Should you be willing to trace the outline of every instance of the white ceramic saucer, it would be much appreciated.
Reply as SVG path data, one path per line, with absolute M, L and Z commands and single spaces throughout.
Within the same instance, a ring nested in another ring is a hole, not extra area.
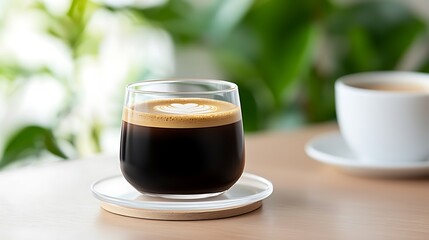
M 359 161 L 357 158 L 347 145 L 339 131 L 318 136 L 308 142 L 305 149 L 307 154 L 312 158 L 320 162 L 337 167 L 350 173 L 359 175 L 381 177 L 419 177 L 429 175 L 429 160 L 427 161 L 403 163 L 394 163 L 382 164 L 368 163 Z
M 261 201 L 269 196 L 273 190 L 273 186 L 271 182 L 259 176 L 247 173 L 243 173 L 240 179 L 228 190 L 222 194 L 215 197 L 200 199 L 169 199 L 149 196 L 141 194 L 136 190 L 120 175 L 102 179 L 92 184 L 91 189 L 95 197 L 101 201 L 101 206 L 108 211 L 122 215 L 141 218 L 172 220 L 188 220 L 209 219 L 234 216 L 255 210 L 261 206 Z

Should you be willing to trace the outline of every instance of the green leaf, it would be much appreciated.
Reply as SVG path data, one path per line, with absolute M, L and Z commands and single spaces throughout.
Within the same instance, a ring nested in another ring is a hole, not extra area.
M 381 0 L 379 1 L 366 1 L 350 5 L 338 11 L 332 15 L 329 25 L 331 41 L 336 47 L 336 52 L 339 56 L 337 62 L 341 70 L 345 73 L 373 70 L 392 70 L 396 68 L 408 51 L 412 45 L 427 28 L 424 22 L 419 16 L 415 14 L 405 5 L 397 1 L 391 1 Z
M 361 27 L 357 26 L 353 26 L 355 27 L 351 27 L 348 33 L 349 51 L 348 56 L 350 57 L 345 61 L 349 61 L 352 69 L 357 72 L 362 71 L 368 71 L 377 69 L 378 65 L 377 60 L 377 54 L 369 35 L 367 31 Z
M 214 1 L 214 4 L 209 8 L 210 14 L 210 19 L 208 19 L 207 36 L 209 38 L 217 43 L 221 43 L 232 31 L 241 20 L 248 10 L 251 5 L 252 0 L 242 0 L 236 1 L 224 0 L 219 1 Z
M 169 32 L 177 43 L 184 44 L 201 41 L 208 42 L 212 44 L 220 44 L 242 19 L 246 13 L 253 0 L 227 1 L 229 0 L 212 1 L 208 4 L 193 4 L 189 1 L 183 0 L 170 0 L 164 4 L 152 8 L 138 9 L 134 9 L 134 12 L 138 13 L 141 17 L 156 26 L 160 26 Z
M 164 4 L 151 8 L 137 9 L 133 9 L 130 11 L 135 13 L 154 26 L 161 27 L 170 33 L 175 41 L 179 43 L 187 43 L 195 41 L 201 38 L 202 33 L 205 31 L 206 21 L 207 16 L 203 13 L 196 10 L 195 6 L 191 5 L 188 1 L 182 0 L 170 0 Z
M 36 69 L 28 69 L 24 67 L 18 65 L 18 64 L 10 62 L 2 62 L 4 61 L 0 62 L 0 75 L 4 76 L 7 78 L 15 78 L 19 76 L 23 76 L 25 77 L 37 74 L 50 74 L 52 73 L 48 68 L 44 67 Z
M 262 123 L 264 119 L 260 117 L 260 110 L 258 107 L 257 98 L 256 100 L 254 94 L 255 92 L 251 89 L 250 89 L 243 85 L 240 85 L 239 88 L 241 107 L 243 119 L 243 126 L 245 131 L 248 132 L 256 131 L 261 129 L 262 127 Z
M 66 160 L 67 156 L 61 151 L 55 139 L 51 130 L 43 127 L 37 126 L 28 126 L 21 129 L 17 132 L 10 138 L 6 144 L 0 164 L 0 168 L 17 161 L 33 156 L 37 156 L 46 150 L 55 155 Z
M 248 29 L 254 31 L 260 47 L 257 56 L 256 66 L 261 73 L 262 78 L 269 87 L 275 100 L 276 111 L 280 111 L 290 104 L 289 99 L 296 85 L 309 71 L 312 65 L 315 42 L 318 36 L 318 27 L 320 23 L 333 8 L 330 1 L 315 1 L 311 0 L 291 1 L 272 0 L 270 1 L 259 1 L 254 5 L 246 18 L 244 23 Z
M 96 121 L 92 124 L 91 131 L 91 137 L 93 141 L 96 153 L 97 152 L 101 152 L 101 134 L 103 126 L 102 126 L 100 122 Z
M 274 74 L 272 78 L 268 83 L 272 91 L 278 107 L 282 107 L 283 102 L 288 92 L 295 82 L 296 82 L 308 72 L 312 62 L 313 53 L 312 51 L 316 37 L 316 27 L 310 23 L 297 28 L 296 31 L 290 33 L 288 37 L 284 40 L 282 49 L 284 51 L 277 53 L 280 54 L 278 61 L 280 62 L 271 62 L 270 65 L 274 67 L 272 70 Z
M 265 82 L 260 76 L 258 70 L 248 56 L 243 56 L 244 53 L 235 48 L 228 48 L 224 49 L 220 48 L 212 52 L 221 68 L 225 70 L 228 80 L 237 83 L 239 87 L 244 128 L 246 132 L 250 132 L 263 129 L 267 124 L 269 120 L 269 114 L 273 107 L 273 97 Z
M 69 10 L 67 14 L 73 21 L 78 22 L 82 22 L 84 18 L 85 14 L 86 4 L 87 6 L 87 0 L 73 0 L 70 6 Z
M 67 157 L 63 151 L 62 153 L 62 151 L 58 145 L 55 138 L 50 130 L 47 130 L 46 133 L 44 141 L 46 149 L 47 150 L 54 155 L 64 159 L 67 159 Z
M 395 68 L 405 55 L 416 40 L 423 34 L 426 29 L 425 25 L 421 20 L 414 18 L 410 17 L 410 18 L 394 27 L 386 37 L 387 41 L 383 42 L 381 45 L 384 56 L 383 60 L 384 60 L 383 64 L 384 68 L 391 69 Z
M 307 117 L 307 122 L 320 122 L 335 119 L 335 98 L 334 87 L 335 79 L 327 79 L 322 76 L 316 69 L 314 69 L 305 80 L 305 87 L 304 93 L 306 96 L 305 101 L 301 106 L 302 110 L 304 110 Z
M 237 79 L 245 79 L 260 78 L 259 74 L 255 68 L 254 64 L 250 60 L 250 59 L 243 55 L 244 53 L 236 51 L 236 49 L 226 48 L 228 49 L 220 48 L 211 52 L 215 58 L 222 69 L 228 73 L 230 77 Z

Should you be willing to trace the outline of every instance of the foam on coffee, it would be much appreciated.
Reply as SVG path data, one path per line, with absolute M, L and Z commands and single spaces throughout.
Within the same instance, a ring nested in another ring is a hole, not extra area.
M 359 84 L 351 84 L 351 86 L 364 89 L 381 91 L 402 92 L 429 92 L 429 88 L 425 85 L 421 84 L 403 83 L 361 83 Z
M 133 106 L 125 107 L 123 114 L 123 121 L 136 125 L 151 127 L 174 128 L 187 128 L 206 127 L 219 126 L 234 123 L 241 120 L 241 113 L 239 107 L 231 103 L 223 101 L 209 99 L 195 98 L 173 98 L 171 99 L 167 99 L 149 100 Z

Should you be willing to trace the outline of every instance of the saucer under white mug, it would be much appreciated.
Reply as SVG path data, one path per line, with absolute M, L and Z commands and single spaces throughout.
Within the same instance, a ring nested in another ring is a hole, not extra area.
M 307 143 L 305 150 L 308 155 L 315 160 L 341 169 L 349 173 L 365 176 L 386 177 L 420 177 L 429 175 L 429 159 L 425 161 L 399 162 L 401 163 L 392 162 L 392 163 L 387 162 L 383 163 L 369 163 L 360 161 L 348 146 L 338 130 L 334 132 L 328 133 L 315 137 Z

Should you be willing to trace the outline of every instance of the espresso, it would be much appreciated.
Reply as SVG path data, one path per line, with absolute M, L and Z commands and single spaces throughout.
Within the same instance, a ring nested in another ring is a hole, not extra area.
M 149 101 L 124 109 L 122 126 L 120 155 L 121 169 L 125 178 L 138 190 L 143 193 L 166 194 L 200 194 L 221 192 L 230 188 L 240 177 L 244 167 L 244 142 L 240 111 L 238 107 L 228 102 L 214 100 L 194 98 L 187 99 L 169 99 Z
M 352 86 L 359 88 L 360 88 L 371 90 L 385 91 L 400 92 L 429 92 L 429 87 L 420 84 L 392 83 L 363 83 L 359 84 L 353 84 Z

